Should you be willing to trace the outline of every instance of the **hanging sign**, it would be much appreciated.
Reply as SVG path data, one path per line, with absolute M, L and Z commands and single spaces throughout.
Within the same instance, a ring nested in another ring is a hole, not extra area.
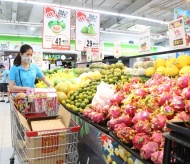
M 190 44 L 190 12 L 189 10 L 185 10 L 177 8 L 175 8 L 174 11 L 174 19 L 176 19 L 183 18 L 184 22 L 184 26 L 186 33 L 186 46 L 189 46 Z
M 144 30 L 140 32 L 139 31 L 138 37 L 139 35 L 139 51 L 140 53 L 150 51 L 150 29 L 149 28 L 145 30 Z
M 68 50 L 70 50 L 70 37 L 71 31 L 70 33 L 71 25 L 71 10 L 66 8 L 61 7 L 57 7 L 45 6 L 44 8 L 44 12 L 43 31 L 43 48 L 46 49 Z
M 98 61 L 99 59 L 99 52 L 92 52 L 92 61 Z
M 80 10 L 76 11 L 76 31 L 76 43 L 75 47 L 76 51 L 86 51 L 88 46 L 92 48 L 92 52 L 98 52 L 100 37 L 100 14 L 92 12 L 82 11 L 78 11 Z
M 118 39 L 114 41 L 114 57 L 117 58 L 121 57 L 121 53 L 120 40 Z
M 173 49 L 177 48 L 181 48 L 185 47 L 186 43 L 185 33 L 184 24 L 183 18 L 181 18 L 176 20 L 175 20 L 169 23 L 168 26 L 169 32 L 169 36 L 170 48 Z
M 99 60 L 103 60 L 104 58 L 104 47 L 105 46 L 101 45 L 99 47 Z
M 41 51 L 34 51 L 32 57 L 32 62 L 35 64 L 41 69 L 43 68 L 43 52 Z
M 88 47 L 86 52 L 87 62 L 91 62 L 92 60 L 92 51 L 91 47 Z

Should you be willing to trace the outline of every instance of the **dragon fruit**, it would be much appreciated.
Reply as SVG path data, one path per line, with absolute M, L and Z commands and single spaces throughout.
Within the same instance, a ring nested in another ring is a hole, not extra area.
M 124 84 L 123 87 L 123 91 L 127 93 L 128 95 L 130 91 L 130 86 L 132 85 L 128 84 Z
M 157 151 L 151 154 L 151 159 L 154 163 L 155 164 L 163 164 L 163 155 L 164 151 L 162 149 L 161 151 Z
M 133 141 L 132 140 L 136 133 L 136 131 L 129 127 L 124 127 L 124 128 L 118 131 L 117 133 L 117 137 L 123 142 L 127 144 L 129 144 Z
M 185 101 L 185 105 L 186 103 L 185 108 L 186 112 L 190 113 L 190 100 L 186 100 L 188 101 Z
M 128 127 L 123 123 L 119 124 L 116 124 L 114 127 L 114 131 L 113 131 L 116 135 L 118 132 L 118 131 L 126 127 Z
M 174 119 L 178 119 L 184 121 L 185 122 L 189 122 L 190 120 L 190 115 L 185 112 L 186 111 L 181 111 L 183 112 L 177 113 L 177 114 L 174 118 Z
M 121 116 L 119 117 L 114 119 L 113 117 L 108 123 L 108 127 L 113 130 L 117 124 L 122 124 L 122 123 L 126 125 L 127 126 L 131 126 L 132 122 L 132 120 L 130 116 L 128 115 L 123 115 L 125 116 Z
M 124 105 L 122 109 L 124 114 L 128 114 L 132 117 L 135 115 L 136 111 L 136 107 L 130 104 L 125 104 L 127 105 Z
M 144 144 L 140 150 L 140 154 L 141 158 L 142 158 L 147 160 L 151 158 L 151 154 L 157 151 L 158 149 L 159 148 L 157 143 L 155 142 L 147 142 L 145 145 Z
M 165 138 L 161 141 L 160 148 L 164 148 L 165 142 Z
M 143 89 L 136 89 L 135 91 L 135 95 L 141 98 L 145 98 L 146 95 L 146 91 Z
M 121 114 L 121 109 L 117 106 L 111 106 L 109 114 L 110 114 L 110 118 L 118 118 Z
M 188 87 L 186 88 L 184 88 L 182 92 L 182 96 L 186 98 L 188 100 L 190 100 L 190 88 Z
M 83 111 L 83 115 L 88 118 L 90 118 L 89 114 L 95 110 L 91 108 L 85 108 Z
M 105 116 L 101 113 L 98 113 L 97 112 L 93 113 L 93 115 L 91 116 L 91 120 L 96 123 L 100 124 L 104 123 L 106 119 L 105 120 Z
M 160 94 L 164 92 L 169 92 L 171 87 L 171 85 L 169 84 L 163 84 L 159 86 L 157 90 L 158 94 Z
M 158 100 L 160 101 L 158 101 L 160 105 L 164 105 L 166 102 L 169 103 L 172 101 L 172 95 L 164 92 L 159 96 Z
M 147 121 L 140 121 L 140 120 L 134 125 L 134 129 L 139 133 L 144 133 L 149 134 L 151 131 L 151 126 L 149 122 Z
M 108 105 L 103 106 L 105 107 L 100 106 L 96 107 L 95 110 L 96 112 L 101 113 L 103 113 L 106 117 L 108 115 L 110 106 Z
M 161 144 L 164 139 L 164 137 L 162 133 L 160 132 L 153 132 L 151 138 L 152 141 L 157 143 L 158 145 L 162 145 Z
M 173 117 L 175 112 L 173 108 L 169 106 L 162 106 L 161 109 L 161 113 L 165 115 L 165 117 L 166 115 L 169 120 L 173 119 Z
M 165 126 L 167 118 L 166 116 L 162 114 L 157 114 L 159 115 L 154 116 L 151 121 L 152 125 L 152 128 L 155 130 L 162 130 Z
M 139 120 L 143 121 L 147 120 L 150 121 L 150 116 L 152 115 L 148 112 L 146 111 L 142 111 L 137 113 L 136 113 L 132 120 L 132 122 L 136 124 Z
M 185 109 L 185 103 L 183 97 L 179 96 L 174 96 L 172 100 L 171 105 L 173 107 L 176 112 L 181 111 Z
M 176 86 L 174 87 L 172 87 L 170 91 L 170 94 L 174 96 L 181 96 L 183 90 L 180 88 Z
M 184 88 L 188 87 L 189 81 L 190 81 L 190 77 L 188 76 L 181 76 L 183 77 L 179 77 L 177 80 L 177 86 L 183 89 Z
M 118 123 L 119 125 L 118 119 L 111 118 L 109 122 L 108 120 L 107 127 L 108 125 L 109 129 L 113 130 Z
M 113 97 L 110 101 L 112 105 L 120 105 L 122 101 L 124 98 L 124 94 L 122 92 L 119 92 L 115 93 Z
M 150 138 L 149 140 L 149 136 L 144 133 L 137 133 L 132 140 L 133 145 L 135 149 L 141 149 L 143 145 L 147 143 L 148 141 L 149 143 Z
M 140 77 L 133 77 L 130 81 L 131 84 L 136 83 L 141 83 L 142 81 Z

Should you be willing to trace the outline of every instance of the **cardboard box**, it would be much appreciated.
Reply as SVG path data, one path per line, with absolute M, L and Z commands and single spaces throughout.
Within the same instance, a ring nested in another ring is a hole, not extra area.
M 61 106 L 60 107 L 58 111 L 58 117 L 54 117 L 42 118 L 27 120 L 18 112 L 19 119 L 22 124 L 27 130 L 25 141 L 26 143 L 26 154 L 29 161 L 29 164 L 43 164 L 41 163 L 50 164 L 59 164 L 66 163 L 66 154 L 67 134 L 67 130 L 64 128 L 68 128 L 70 123 L 71 115 L 70 113 Z

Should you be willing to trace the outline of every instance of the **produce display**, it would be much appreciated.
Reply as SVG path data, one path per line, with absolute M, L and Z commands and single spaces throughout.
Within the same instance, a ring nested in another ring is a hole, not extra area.
M 117 87 L 115 91 L 115 94 L 112 99 L 109 100 L 105 106 L 99 106 L 99 105 L 90 107 L 83 110 L 83 115 L 98 124 L 106 124 L 121 141 L 129 145 L 132 145 L 134 149 L 138 149 L 142 158 L 148 160 L 152 160 L 156 164 L 161 164 L 163 156 L 164 138 L 162 133 L 170 130 L 166 128 L 166 122 L 170 120 L 179 120 L 187 122 L 190 118 L 190 90 L 188 86 L 189 80 L 190 82 L 190 77 L 186 75 L 178 78 L 170 78 L 166 76 L 162 76 L 161 74 L 155 74 L 149 80 L 144 83 L 142 83 L 141 79 L 137 77 L 132 78 L 129 83 L 123 84 Z
M 154 63 L 154 66 L 147 68 L 145 74 L 146 72 L 146 76 L 152 76 L 154 74 L 160 73 L 159 74 L 168 76 L 173 77 L 180 75 L 181 76 L 186 75 L 189 71 L 190 73 L 190 56 L 183 54 L 185 55 L 181 55 L 177 58 L 170 58 L 167 60 L 161 58 L 157 59 Z

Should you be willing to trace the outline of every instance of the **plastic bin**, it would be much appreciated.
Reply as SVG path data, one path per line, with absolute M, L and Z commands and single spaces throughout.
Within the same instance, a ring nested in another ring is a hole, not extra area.
M 189 139 L 182 136 L 177 133 L 173 132 L 169 132 L 171 133 L 164 133 L 165 139 L 164 153 L 163 164 L 190 164 L 190 141 Z

